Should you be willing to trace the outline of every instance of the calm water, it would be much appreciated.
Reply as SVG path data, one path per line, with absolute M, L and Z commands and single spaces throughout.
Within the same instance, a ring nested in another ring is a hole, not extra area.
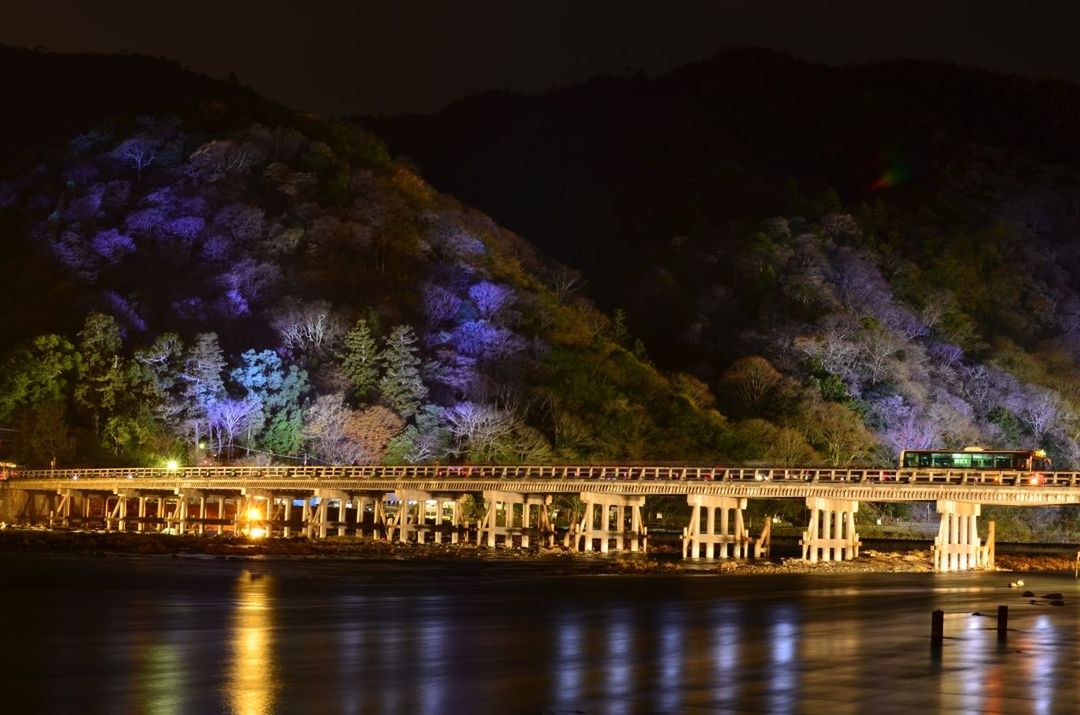
M 1080 594 L 1072 575 L 1025 575 L 1026 587 L 1038 593 L 1063 592 L 1067 606 L 1031 605 L 1009 586 L 1009 574 L 890 574 L 745 577 L 552 575 L 550 567 L 519 563 L 251 562 L 126 557 L 105 559 L 0 554 L 0 602 L 4 615 L 0 655 L 0 713 L 395 713 L 972 712 L 1053 713 L 1077 711 L 1080 652 Z M 992 614 L 997 604 L 1010 604 L 1011 630 L 1006 645 L 998 645 L 993 617 L 971 617 L 973 610 Z M 939 658 L 929 648 L 930 611 L 945 609 L 947 640 Z

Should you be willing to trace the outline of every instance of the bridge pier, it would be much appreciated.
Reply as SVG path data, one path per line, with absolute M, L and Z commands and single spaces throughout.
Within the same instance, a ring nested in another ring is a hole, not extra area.
M 599 540 L 599 552 L 608 553 L 613 540 L 615 550 L 624 550 L 628 545 L 631 552 L 647 551 L 647 529 L 643 526 L 642 510 L 645 500 L 645 496 L 630 496 L 601 493 L 591 493 L 585 492 L 580 494 L 580 498 L 585 504 L 584 514 L 578 528 L 567 534 L 567 541 L 572 540 L 576 551 L 591 552 L 594 548 L 594 540 Z
M 398 542 L 403 543 L 410 542 L 415 534 L 415 543 L 424 544 L 430 535 L 434 543 L 442 543 L 445 535 L 449 535 L 451 543 L 457 543 L 462 526 L 461 517 L 462 513 L 461 504 L 462 495 L 398 489 L 394 493 L 395 499 L 399 504 L 396 516 L 386 520 L 382 506 L 382 499 L 375 500 L 375 519 L 385 519 L 385 528 L 389 539 L 393 539 L 393 530 L 397 530 Z M 447 505 L 451 507 L 448 515 Z M 378 533 L 372 533 L 377 539 Z
M 728 558 L 731 554 L 738 558 L 748 558 L 750 541 L 749 532 L 744 525 L 744 510 L 747 504 L 747 499 L 721 496 L 689 495 L 687 500 L 692 509 L 689 526 L 683 532 L 683 558 Z M 720 510 L 719 533 L 716 529 L 716 510 Z M 703 511 L 706 523 L 703 531 L 701 523 Z
M 804 532 L 800 542 L 803 548 L 803 560 L 812 563 L 835 560 L 840 561 L 858 557 L 861 543 L 855 529 L 855 515 L 858 510 L 858 501 L 842 500 L 817 497 L 806 497 L 806 505 L 810 512 L 809 526 Z
M 314 523 L 308 522 L 308 537 L 313 539 L 313 532 L 317 532 L 318 538 L 323 539 L 327 538 L 329 530 L 332 525 L 336 530 L 338 535 L 343 535 L 345 531 L 346 506 L 349 498 L 349 494 L 340 490 L 324 489 L 316 489 L 313 496 L 319 500 L 314 519 Z M 331 522 L 330 518 L 330 508 L 333 501 L 338 502 L 337 513 L 337 521 Z M 305 504 L 309 504 L 311 500 L 306 500 Z
M 496 546 L 498 537 L 502 537 L 504 546 L 512 546 L 517 535 L 521 548 L 528 548 L 531 543 L 531 537 L 536 537 L 538 545 L 551 546 L 554 542 L 554 528 L 548 511 L 553 498 L 549 495 L 527 494 L 497 491 L 484 491 L 483 495 L 485 502 L 485 514 L 477 529 L 477 544 L 481 546 L 486 540 L 486 546 L 492 548 Z M 520 520 L 520 526 L 515 525 Z
M 938 535 L 934 538 L 933 559 L 935 571 L 943 572 L 962 571 L 988 566 L 977 532 L 977 520 L 981 512 L 981 504 L 946 500 L 941 500 L 936 503 L 936 510 L 941 515 Z

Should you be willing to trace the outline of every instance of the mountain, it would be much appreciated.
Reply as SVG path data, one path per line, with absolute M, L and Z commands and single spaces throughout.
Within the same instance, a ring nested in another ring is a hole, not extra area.
M 793 406 L 787 394 L 806 389 L 873 432 L 880 461 L 892 460 L 902 447 L 983 445 L 1047 448 L 1062 467 L 1080 465 L 1080 339 L 1080 141 L 1074 131 L 1080 117 L 1080 88 L 1065 83 L 1029 80 L 935 63 L 903 61 L 840 68 L 814 64 L 765 50 L 728 50 L 700 63 L 653 77 L 637 74 L 610 76 L 534 95 L 492 92 L 461 99 L 434 115 L 354 118 L 440 188 L 478 207 L 582 273 L 593 295 L 606 309 L 624 311 L 626 326 L 663 368 L 691 373 L 711 386 L 723 411 L 734 419 L 743 458 L 796 459 L 748 445 L 778 443 L 777 430 L 794 429 L 839 463 L 869 456 L 814 430 L 813 410 Z
M 441 194 L 404 165 L 390 160 L 378 139 L 355 128 L 289 112 L 235 84 L 202 78 L 167 62 L 141 57 L 69 56 L 0 48 L 0 75 L 17 88 L 19 113 L 6 113 L 0 167 L 0 255 L 7 308 L 0 316 L 5 345 L 0 361 L 0 423 L 15 429 L 14 455 L 25 464 L 202 462 L 208 460 L 318 460 L 326 462 L 704 460 L 722 459 L 731 445 L 731 427 L 712 407 L 707 389 L 689 376 L 663 375 L 627 340 L 621 325 L 595 309 L 560 266 L 481 213 Z

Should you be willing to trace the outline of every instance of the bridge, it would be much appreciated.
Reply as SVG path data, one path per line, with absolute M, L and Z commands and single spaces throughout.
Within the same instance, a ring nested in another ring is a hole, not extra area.
M 1080 472 L 1037 473 L 946 470 L 740 468 L 693 466 L 515 465 L 411 466 L 237 466 L 166 469 L 143 468 L 24 470 L 0 485 L 0 514 L 13 521 L 69 528 L 185 533 L 322 538 L 334 535 L 419 543 L 457 543 L 472 536 L 478 545 L 554 545 L 556 538 L 554 497 L 569 495 L 580 498 L 580 514 L 574 512 L 561 536 L 563 545 L 579 551 L 646 551 L 649 540 L 643 512 L 646 496 L 685 496 L 692 513 L 681 540 L 685 559 L 744 558 L 768 555 L 770 521 L 752 538 L 743 514 L 750 499 L 792 499 L 804 501 L 810 516 L 801 539 L 804 560 L 812 563 L 858 557 L 860 542 L 854 519 L 860 502 L 934 502 L 941 517 L 933 548 L 934 569 L 948 571 L 993 567 L 994 552 L 993 522 L 983 540 L 976 529 L 981 505 L 1032 506 L 1080 504 Z M 471 524 L 463 507 L 468 495 L 482 505 L 482 516 Z

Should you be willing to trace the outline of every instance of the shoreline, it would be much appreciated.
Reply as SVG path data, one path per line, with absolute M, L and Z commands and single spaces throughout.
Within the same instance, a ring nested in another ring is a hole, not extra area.
M 472 544 L 405 544 L 340 537 L 311 541 L 304 538 L 253 540 L 228 536 L 212 536 L 62 531 L 8 527 L 0 531 L 0 552 L 64 554 L 102 558 L 122 556 L 209 557 L 225 561 L 311 560 L 440 561 L 550 564 L 555 570 L 571 566 L 585 574 L 721 574 L 730 575 L 865 573 L 932 573 L 931 552 L 927 547 L 887 551 L 864 547 L 857 559 L 809 564 L 798 558 L 683 560 L 676 548 L 666 545 L 655 547 L 646 554 L 614 553 L 608 555 L 579 553 L 560 547 L 527 549 L 498 547 L 493 549 Z M 1072 572 L 1078 561 L 1063 551 L 1062 555 L 997 553 L 994 572 Z

